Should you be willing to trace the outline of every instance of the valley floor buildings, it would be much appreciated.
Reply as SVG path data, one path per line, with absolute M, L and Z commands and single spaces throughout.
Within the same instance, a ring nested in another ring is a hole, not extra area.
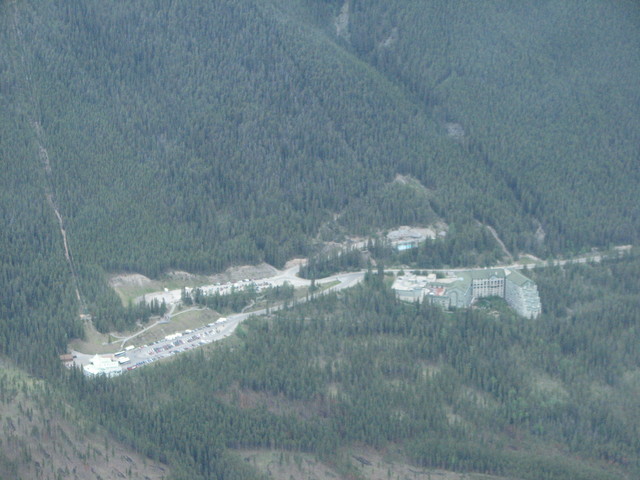
M 470 306 L 479 298 L 495 296 L 504 298 L 509 305 L 520 315 L 527 318 L 536 318 L 541 312 L 541 304 L 536 284 L 517 270 L 501 268 L 449 272 L 444 278 L 437 278 L 435 274 L 423 275 L 416 275 L 412 274 L 399 276 L 394 283 L 393 287 L 399 299 L 412 302 L 419 301 L 427 301 L 432 304 L 436 304 L 446 308 L 465 308 Z

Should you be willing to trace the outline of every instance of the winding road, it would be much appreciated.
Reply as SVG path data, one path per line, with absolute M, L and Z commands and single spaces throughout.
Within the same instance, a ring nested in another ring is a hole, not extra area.
M 160 340 L 150 345 L 146 345 L 129 350 L 126 354 L 129 360 L 123 367 L 123 371 L 131 370 L 154 362 L 230 336 L 243 321 L 252 316 L 259 316 L 282 309 L 287 303 L 281 303 L 270 307 L 249 312 L 245 311 L 228 316 L 224 322 L 222 319 L 215 323 L 185 332 L 169 339 Z M 296 300 L 297 304 L 319 296 L 353 287 L 365 279 L 366 269 L 355 272 L 344 272 L 315 281 L 319 287 L 328 284 L 332 285 L 308 297 Z M 166 302 L 170 309 L 162 319 L 126 338 L 118 338 L 121 348 L 130 340 L 161 323 L 166 323 L 174 316 L 200 308 L 196 307 L 173 314 L 174 310 L 181 301 L 181 290 L 159 292 L 145 296 L 146 301 L 157 300 Z M 568 259 L 526 264 L 517 262 L 507 265 L 492 266 L 486 268 L 508 268 L 513 269 L 554 267 L 574 263 L 600 262 L 606 256 L 598 252 Z M 299 265 L 262 280 L 273 286 L 281 285 L 287 282 L 296 287 L 310 286 L 311 282 L 297 276 Z M 78 356 L 74 362 L 78 365 L 88 365 L 92 355 L 72 352 Z M 469 270 L 469 268 L 424 269 L 431 272 L 451 272 Z M 384 270 L 390 272 L 397 272 L 404 269 L 397 268 Z

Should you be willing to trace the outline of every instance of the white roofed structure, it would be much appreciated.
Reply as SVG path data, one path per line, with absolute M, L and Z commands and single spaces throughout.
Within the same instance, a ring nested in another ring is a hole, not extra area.
M 84 366 L 84 374 L 90 377 L 101 375 L 104 375 L 108 377 L 116 376 L 122 373 L 122 369 L 118 362 L 110 358 L 100 356 L 96 354 L 90 361 L 90 365 Z

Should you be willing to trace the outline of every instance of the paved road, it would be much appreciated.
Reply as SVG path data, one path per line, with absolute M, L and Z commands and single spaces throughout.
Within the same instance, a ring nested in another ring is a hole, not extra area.
M 183 332 L 155 342 L 151 344 L 134 348 L 115 358 L 122 360 L 128 359 L 122 366 L 123 371 L 132 370 L 153 363 L 157 361 L 225 338 L 231 335 L 240 323 L 252 316 L 259 316 L 267 314 L 267 308 L 250 312 L 234 314 L 203 327 Z M 309 298 L 352 287 L 364 279 L 365 271 L 344 273 L 328 277 L 316 283 L 320 286 L 338 281 L 339 283 L 313 295 Z M 76 364 L 88 365 L 92 355 L 81 354 L 73 352 L 77 356 Z M 283 308 L 283 303 L 269 307 L 269 311 L 273 312 Z M 276 280 L 284 282 L 294 272 L 288 272 Z M 122 343 L 133 338 L 151 327 L 147 328 L 125 339 L 119 339 Z M 299 280 L 295 283 L 309 285 L 310 281 L 295 277 Z M 179 300 L 179 296 L 170 307 L 172 313 Z M 305 298 L 296 300 L 298 303 L 305 302 Z M 174 316 L 185 312 L 180 312 L 172 316 Z
M 280 286 L 287 282 L 296 288 L 310 285 L 310 280 L 303 279 L 298 276 L 300 266 L 296 265 L 279 272 L 274 276 L 265 278 L 245 281 L 229 282 L 222 284 L 200 286 L 200 288 L 210 294 L 218 290 L 221 294 L 228 293 L 232 287 L 238 288 L 242 288 L 252 283 L 260 285 L 261 284 L 273 286 Z M 169 290 L 151 293 L 134 299 L 137 302 L 144 300 L 149 303 L 155 299 L 160 303 L 164 300 L 167 305 L 175 304 L 181 301 L 182 289 Z M 325 283 L 333 278 L 329 277 L 326 279 L 321 279 L 318 284 Z
M 267 313 L 267 309 L 261 309 L 256 311 L 234 314 L 213 324 L 184 332 L 156 342 L 129 350 L 124 353 L 129 360 L 122 365 L 123 371 L 132 370 L 170 356 L 178 354 L 225 338 L 231 335 L 240 323 L 252 316 L 260 316 Z M 335 282 L 339 283 L 317 293 L 309 298 L 352 287 L 364 279 L 366 271 L 340 273 L 317 281 L 318 286 Z M 514 269 L 547 267 L 553 265 L 564 265 L 570 263 L 586 263 L 590 261 L 600 262 L 603 258 L 601 254 L 595 253 L 571 259 L 553 261 L 535 264 L 526 264 L 514 263 L 510 265 L 492 267 L 488 268 L 510 268 Z M 297 287 L 310 285 L 310 281 L 296 276 L 300 267 L 296 266 L 280 273 L 276 276 L 262 280 L 274 286 L 287 282 Z M 165 300 L 170 307 L 170 316 L 181 299 L 180 290 L 168 292 L 160 292 L 146 296 L 148 301 L 154 298 Z M 87 365 L 92 355 L 77 354 L 76 362 L 83 365 Z M 427 271 L 450 272 L 468 270 L 470 268 L 458 268 L 454 269 L 423 269 Z M 140 334 L 143 330 L 131 336 L 121 340 L 122 344 Z M 276 311 L 282 308 L 282 304 L 271 306 L 269 311 Z M 385 271 L 397 272 L 403 269 L 389 269 Z M 298 303 L 306 301 L 306 299 L 298 299 Z
M 563 266 L 569 264 L 582 264 L 590 262 L 601 262 L 606 256 L 600 253 L 594 253 L 568 259 L 543 261 L 536 263 L 521 263 L 517 262 L 506 265 L 499 265 L 484 267 L 487 269 L 498 269 L 502 268 L 511 269 L 540 268 L 546 268 L 552 266 Z M 482 267 L 470 267 L 448 268 L 435 269 L 433 268 L 412 268 L 406 267 L 402 268 L 385 269 L 385 272 L 414 271 L 418 270 L 430 272 L 450 272 L 476 270 L 481 270 Z

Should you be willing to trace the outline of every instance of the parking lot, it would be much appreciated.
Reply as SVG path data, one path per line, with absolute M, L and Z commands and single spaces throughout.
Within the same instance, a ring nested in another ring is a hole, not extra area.
M 104 356 L 118 362 L 123 372 L 127 372 L 158 361 L 208 344 L 225 338 L 231 335 L 239 323 L 251 316 L 257 316 L 266 314 L 268 309 L 264 308 L 249 312 L 230 315 L 226 318 L 222 317 L 204 326 L 173 333 L 160 340 L 138 346 L 130 345 L 120 352 Z M 332 284 L 318 295 L 321 295 L 331 291 L 335 291 L 354 286 L 364 278 L 364 271 L 339 274 L 323 279 L 322 284 L 327 283 Z M 74 360 L 68 365 L 85 366 L 90 365 L 94 354 L 84 354 L 72 350 Z M 283 307 L 283 304 L 270 306 L 269 310 L 273 312 Z M 171 302 L 171 312 L 180 301 L 179 297 Z M 123 343 L 133 341 L 137 334 L 122 340 Z M 308 283 L 308 280 L 298 279 L 300 283 Z M 285 278 L 281 277 L 276 280 L 283 283 Z M 277 283 L 272 281 L 271 285 Z M 166 294 L 172 292 L 162 292 Z
M 216 322 L 206 326 L 170 335 L 163 339 L 148 345 L 144 345 L 125 351 L 123 355 L 115 358 L 120 358 L 125 361 L 121 363 L 123 370 L 132 370 L 139 367 L 210 343 L 228 336 L 233 330 L 230 326 L 227 319 L 221 319 Z

